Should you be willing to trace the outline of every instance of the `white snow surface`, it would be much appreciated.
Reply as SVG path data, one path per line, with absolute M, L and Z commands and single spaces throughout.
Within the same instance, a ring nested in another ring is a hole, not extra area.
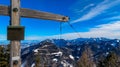
M 48 47 L 48 45 L 44 45 L 42 48 Z
M 116 41 L 119 42 L 119 40 Z
M 74 60 L 74 57 L 71 55 L 68 56 L 73 60 Z
M 35 63 L 34 62 L 31 66 L 31 67 L 35 67 Z
M 64 54 L 60 51 L 59 52 L 53 53 L 51 53 L 52 55 L 61 56 Z
M 34 52 L 37 53 L 38 53 L 38 50 L 40 49 L 35 49 Z
M 56 62 L 59 60 L 55 58 L 52 60 Z

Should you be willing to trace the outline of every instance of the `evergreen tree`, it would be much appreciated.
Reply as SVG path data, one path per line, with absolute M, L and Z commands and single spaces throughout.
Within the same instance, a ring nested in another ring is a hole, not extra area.
M 120 66 L 118 57 L 115 52 L 111 52 L 107 55 L 108 56 L 103 59 L 105 60 L 100 60 L 98 64 L 98 67 L 119 67 Z
M 35 58 L 35 67 L 40 67 L 40 56 L 38 54 Z
M 93 59 L 92 55 L 93 57 L 92 52 L 90 48 L 85 48 L 85 49 L 82 54 L 80 58 L 77 63 L 77 67 L 94 67 L 95 65 L 94 61 L 93 63 Z
M 104 67 L 119 67 L 118 64 L 118 58 L 115 52 L 110 52 L 106 58 L 105 57 L 104 63 Z
M 97 67 L 104 67 L 104 63 L 103 63 L 105 58 L 102 53 L 98 59 L 97 58 L 98 64 L 97 62 Z

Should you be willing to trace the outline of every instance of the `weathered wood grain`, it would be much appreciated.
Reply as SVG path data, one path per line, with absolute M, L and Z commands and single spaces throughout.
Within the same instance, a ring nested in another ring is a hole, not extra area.
M 45 12 L 34 10 L 23 8 L 21 8 L 20 11 L 20 15 L 21 17 L 32 18 L 43 19 L 48 20 L 52 20 L 64 22 L 68 21 L 70 19 L 68 17 L 56 14 L 52 14 L 52 13 Z M 8 6 L 4 6 L 0 5 L 0 15 L 10 15 L 10 10 Z
M 11 40 L 10 43 L 11 47 L 10 52 L 11 50 L 10 56 L 11 60 L 10 58 L 11 64 L 10 62 L 10 67 L 21 67 L 21 63 L 20 52 L 21 54 L 20 50 L 21 52 L 20 45 L 20 40 Z M 20 26 L 20 0 L 11 0 L 11 6 L 9 10 L 7 11 L 9 15 L 10 13 L 10 19 L 11 17 L 10 21 L 11 19 L 10 25 L 13 26 Z M 20 57 L 17 59 L 12 59 L 15 57 Z M 16 11 L 13 9 L 15 8 L 19 9 Z M 16 64 L 15 63 L 14 65 L 15 61 L 19 62 Z M 9 7 L 5 8 L 8 9 L 8 8 Z M 8 11 L 12 10 L 11 11 L 11 12 Z M 7 13 L 6 12 L 6 14 L 7 14 Z M 13 35 L 14 35 L 14 34 L 13 33 Z
M 0 5 L 0 15 L 10 15 L 10 7 L 6 6 Z

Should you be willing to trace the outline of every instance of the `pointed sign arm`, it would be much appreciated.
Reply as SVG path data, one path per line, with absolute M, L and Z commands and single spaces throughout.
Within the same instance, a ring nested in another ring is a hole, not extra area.
M 27 9 L 25 8 L 21 8 L 20 11 L 20 15 L 21 17 L 32 18 L 43 19 L 48 20 L 52 20 L 64 22 L 68 21 L 70 19 L 68 17 L 56 14 L 54 14 L 46 12 L 39 11 Z M 4 6 L 0 5 L 0 15 L 6 15 L 6 16 L 10 15 L 10 8 L 8 6 Z

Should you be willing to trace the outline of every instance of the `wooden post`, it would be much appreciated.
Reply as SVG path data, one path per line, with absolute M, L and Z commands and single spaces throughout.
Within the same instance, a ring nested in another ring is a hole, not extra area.
M 21 63 L 20 54 L 20 41 L 18 40 L 11 40 L 10 45 L 11 45 L 10 54 L 10 67 L 21 67 Z M 20 0 L 11 0 L 11 12 L 10 17 L 11 15 L 11 21 L 10 25 L 13 26 L 19 26 L 20 24 Z

